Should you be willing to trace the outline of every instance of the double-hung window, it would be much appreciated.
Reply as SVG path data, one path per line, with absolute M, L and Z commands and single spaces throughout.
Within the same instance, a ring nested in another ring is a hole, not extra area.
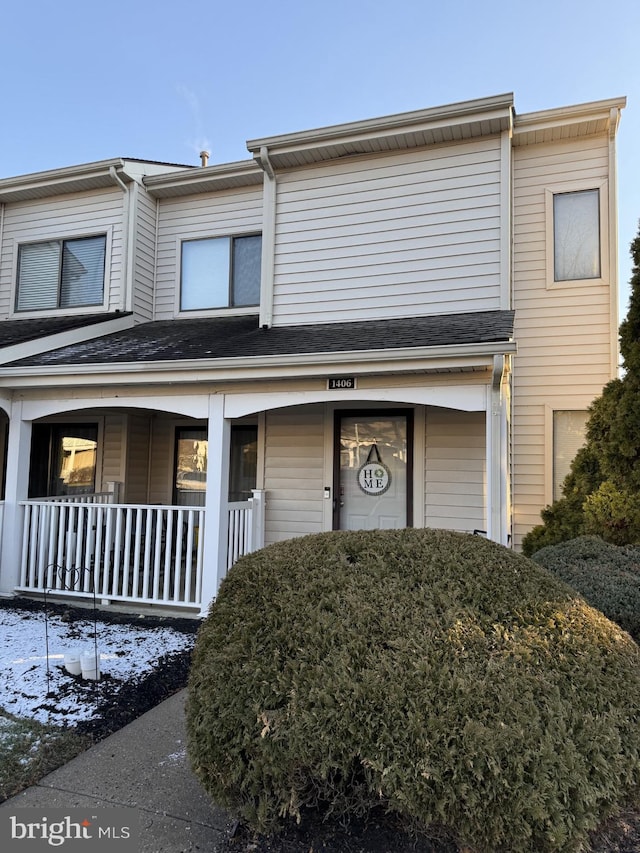
M 554 220 L 554 280 L 558 282 L 601 278 L 600 215 L 599 189 L 589 190 L 558 193 L 554 194 L 553 216 Z
M 570 470 L 571 464 L 578 450 L 584 445 L 586 438 L 586 427 L 588 416 L 588 412 L 584 410 L 554 410 L 553 415 L 552 427 L 553 431 L 553 484 L 552 500 L 556 501 L 562 497 L 562 488 L 564 481 Z
M 102 305 L 104 296 L 106 237 L 102 235 L 75 239 L 57 240 L 20 245 L 18 256 L 18 272 L 15 311 L 28 311 Z
M 261 235 L 240 236 L 190 240 L 182 242 L 180 311 L 257 306 L 260 301 L 261 250 Z

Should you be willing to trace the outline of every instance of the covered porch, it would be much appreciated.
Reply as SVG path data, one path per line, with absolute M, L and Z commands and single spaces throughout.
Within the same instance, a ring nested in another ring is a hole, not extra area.
M 355 525 L 442 527 L 469 532 L 482 531 L 490 538 L 508 545 L 510 528 L 508 448 L 508 360 L 500 354 L 447 361 L 446 369 L 398 371 L 394 363 L 385 375 L 363 376 L 348 386 L 320 376 L 247 380 L 221 386 L 212 381 L 174 386 L 157 376 L 157 384 L 106 387 L 25 391 L 8 405 L 9 428 L 0 583 L 0 595 L 51 593 L 72 600 L 96 597 L 100 604 L 140 609 L 147 607 L 200 615 L 206 612 L 230 566 L 243 554 L 283 539 Z M 68 434 L 78 439 L 66 447 L 78 459 L 93 452 L 96 461 L 80 465 L 73 478 L 54 461 Z M 379 463 L 384 483 L 357 481 L 364 464 Z M 69 433 L 69 424 L 85 429 Z
M 163 409 L 149 407 L 159 399 L 130 399 L 126 407 L 118 406 L 115 398 L 98 407 L 94 398 L 80 409 L 77 401 L 40 402 L 10 407 L 6 472 L 6 499 L 0 505 L 3 535 L 0 592 L 5 595 L 50 595 L 69 600 L 96 599 L 99 604 L 200 615 L 215 595 L 220 579 L 239 557 L 262 546 L 264 539 L 264 490 L 255 488 L 255 471 L 230 473 L 235 466 L 228 456 L 253 450 L 246 443 L 256 433 L 252 425 L 227 422 L 212 428 L 208 397 L 194 399 L 183 395 Z M 207 433 L 225 437 L 208 449 Z

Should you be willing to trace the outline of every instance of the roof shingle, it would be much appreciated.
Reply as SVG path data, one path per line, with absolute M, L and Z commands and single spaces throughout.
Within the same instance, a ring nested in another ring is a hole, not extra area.
M 148 322 L 129 329 L 19 360 L 12 364 L 23 366 L 198 360 L 313 354 L 419 347 L 433 347 L 507 341 L 513 337 L 514 311 L 485 311 L 410 318 L 260 328 L 257 316 L 218 317 L 207 319 L 182 319 Z

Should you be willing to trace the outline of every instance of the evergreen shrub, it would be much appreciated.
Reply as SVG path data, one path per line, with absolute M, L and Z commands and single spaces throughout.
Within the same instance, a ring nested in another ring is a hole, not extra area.
M 636 642 L 640 642 L 640 546 L 616 546 L 608 543 L 596 536 L 584 536 L 557 545 L 544 548 L 534 554 L 531 558 L 577 590 L 591 606 L 596 608 L 632 635 Z
M 640 651 L 630 637 L 537 563 L 483 538 L 446 531 L 409 529 L 326 533 L 278 543 L 243 558 L 228 573 L 196 639 L 187 702 L 188 753 L 195 772 L 215 802 L 230 808 L 260 831 L 274 831 L 283 821 L 303 819 L 307 807 L 354 816 L 382 807 L 418 829 L 438 825 L 478 852 L 578 851 L 588 832 L 636 792 L 640 769 Z

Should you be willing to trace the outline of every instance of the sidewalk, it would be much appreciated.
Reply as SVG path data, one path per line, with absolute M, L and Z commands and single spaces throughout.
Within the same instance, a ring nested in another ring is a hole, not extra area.
M 0 809 L 35 807 L 65 808 L 86 807 L 102 808 L 125 806 L 137 809 L 140 817 L 140 853 L 188 853 L 192 851 L 215 852 L 234 824 L 227 813 L 213 805 L 188 766 L 184 714 L 185 690 L 166 700 L 158 706 L 48 775 L 35 785 L 1 804 Z

